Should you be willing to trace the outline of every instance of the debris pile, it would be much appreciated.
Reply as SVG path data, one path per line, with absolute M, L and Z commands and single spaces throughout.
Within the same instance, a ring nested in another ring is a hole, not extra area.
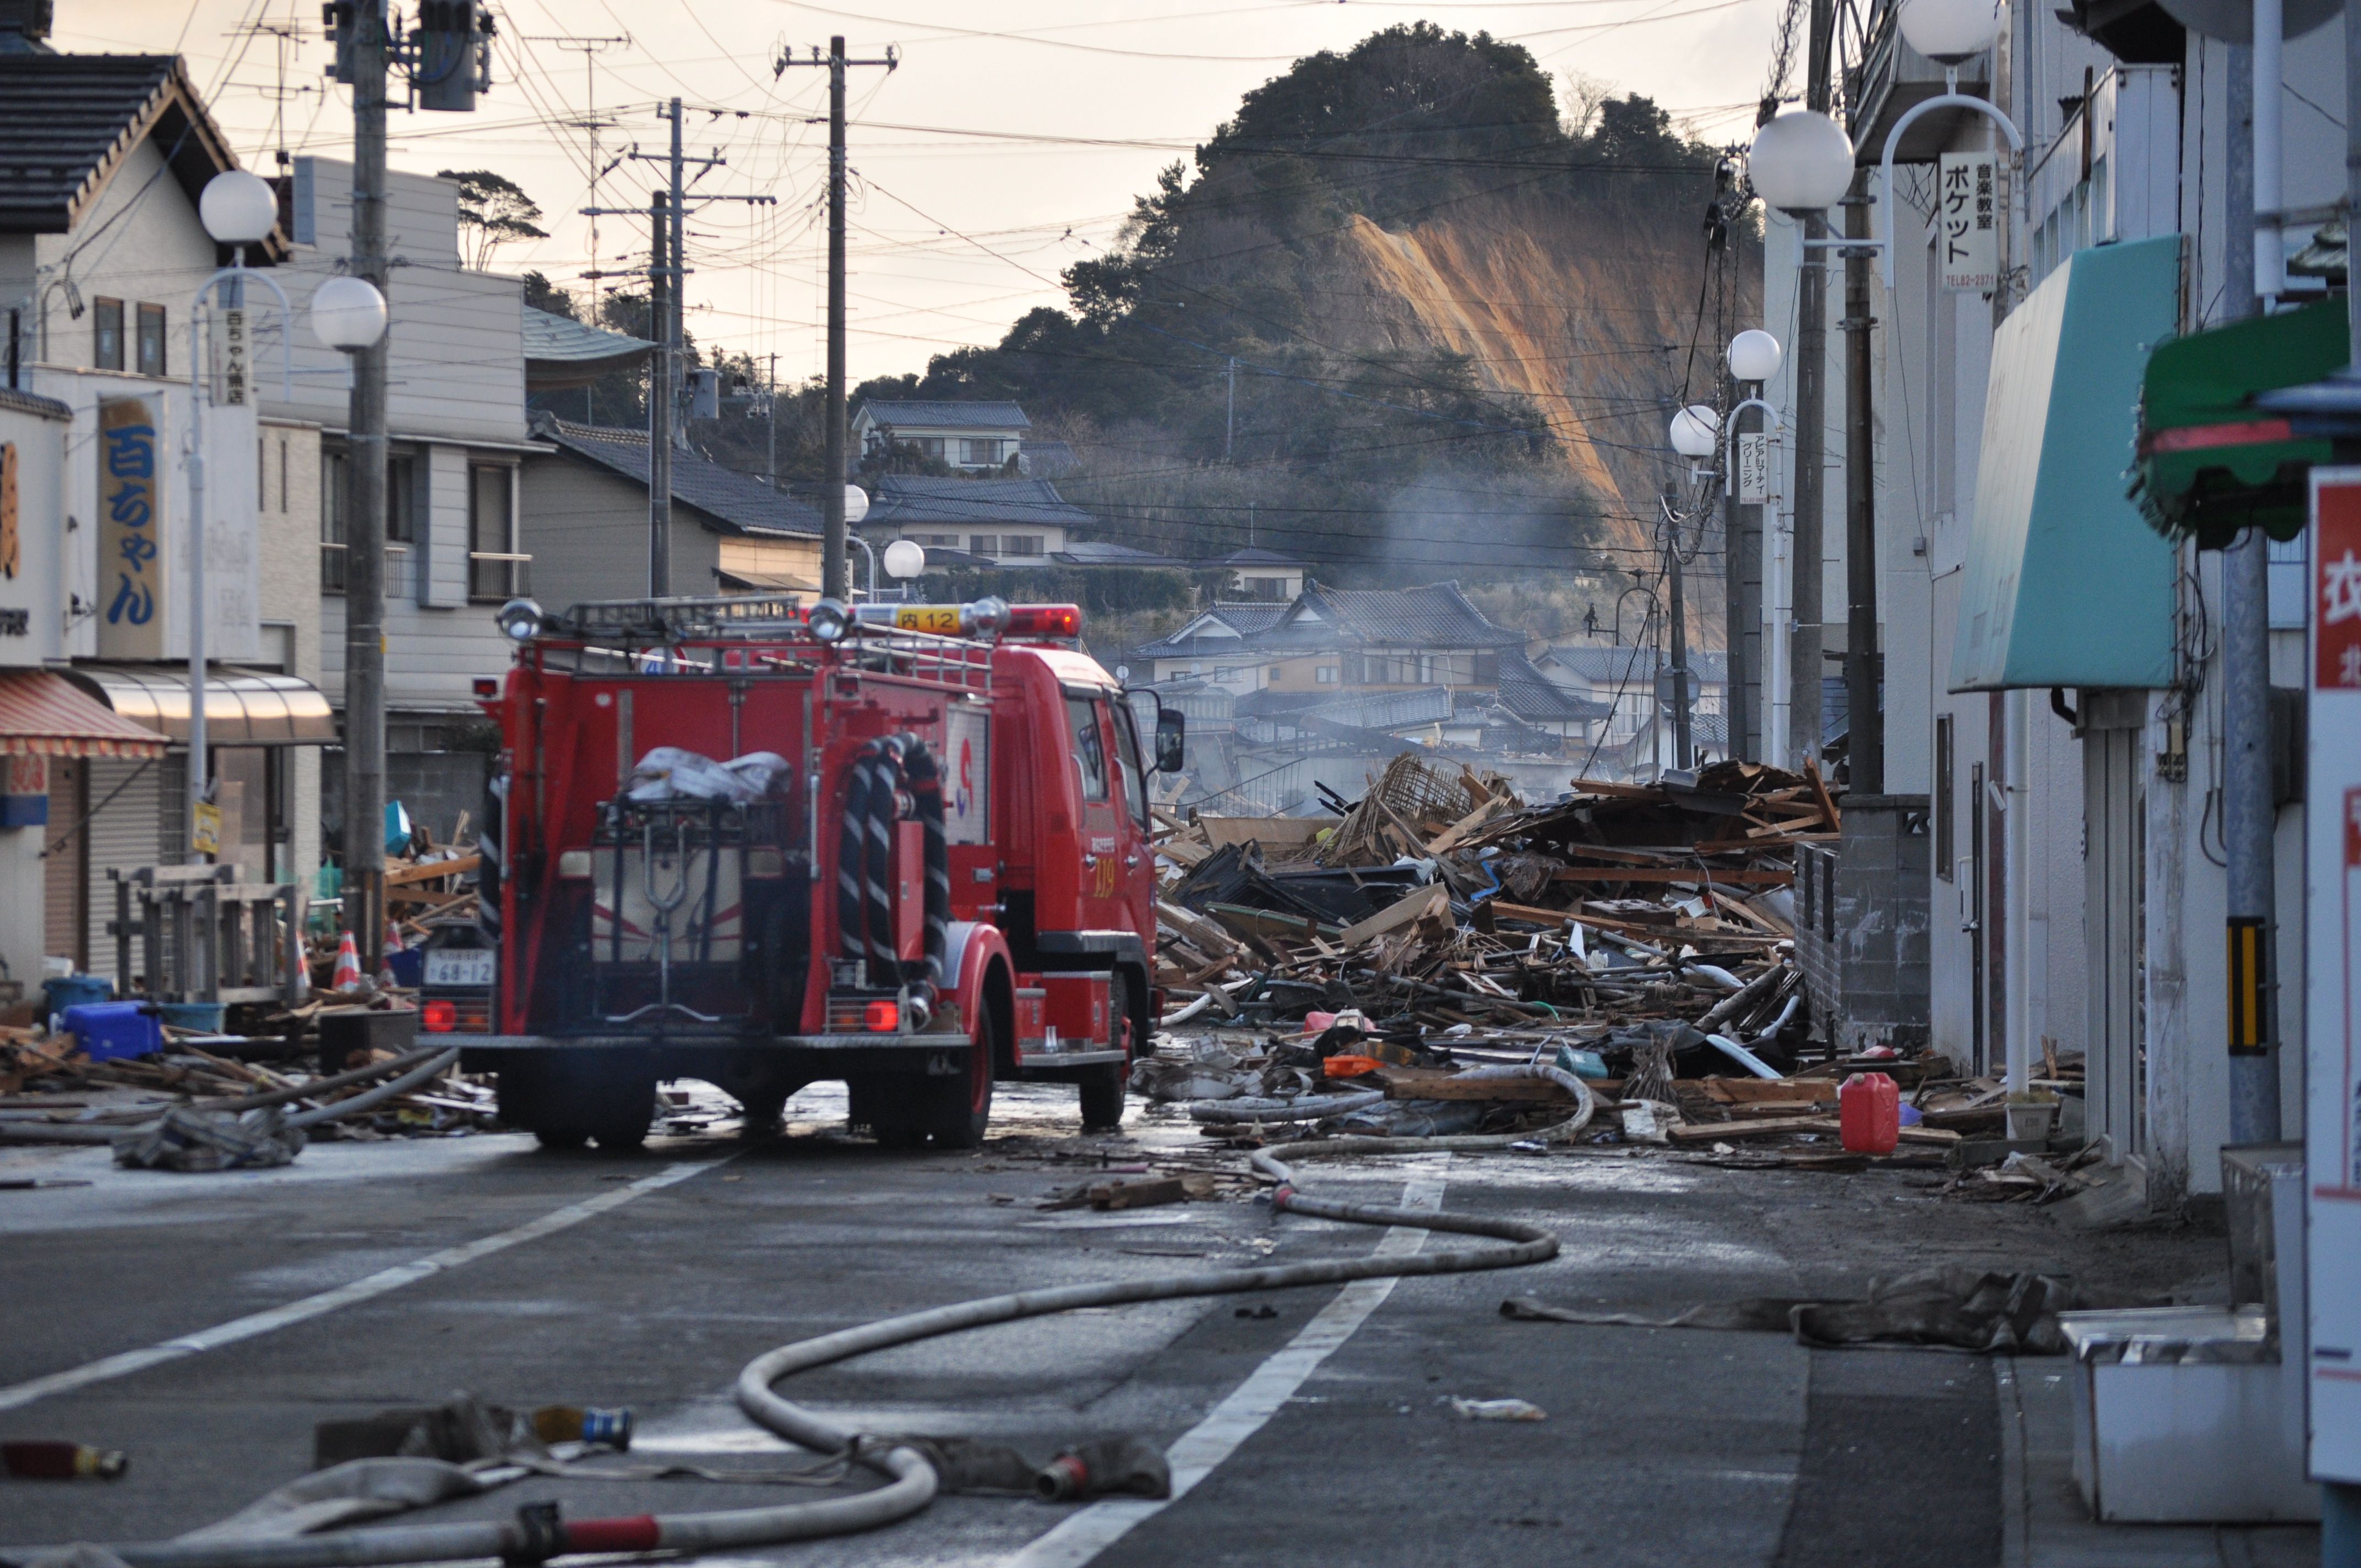
M 1859 1167 L 1867 1157 L 1839 1147 L 1839 1089 L 1853 1072 L 1885 1072 L 1904 1093 L 1940 1094 L 1904 1114 L 1894 1159 L 1927 1159 L 1960 1143 L 1966 1129 L 1944 1124 L 1954 1109 L 1982 1110 L 1981 1089 L 1951 1083 L 1942 1058 L 1905 1058 L 1889 1047 L 1839 1058 L 1817 1043 L 1794 943 L 1795 847 L 1836 839 L 1841 813 L 1819 776 L 1730 762 L 1646 785 L 1580 779 L 1562 800 L 1529 806 L 1501 779 L 1405 752 L 1356 802 L 1331 796 L 1332 818 L 1160 817 L 1159 983 L 1168 996 L 1163 1047 L 1137 1066 L 1134 1086 L 1153 1103 L 1181 1107 L 1210 1134 L 1246 1139 L 1319 1132 L 1428 1135 L 1533 1129 L 1564 1119 L 1568 1094 L 1540 1069 L 1575 1073 L 1595 1092 L 1599 1113 L 1582 1141 L 1659 1144 L 1720 1163 Z
M 73 1036 L 33 1028 L 0 1028 L 0 1144 L 106 1144 L 131 1131 L 169 1133 L 158 1149 L 201 1138 L 204 1120 L 229 1121 L 260 1111 L 331 1112 L 311 1124 L 310 1136 L 364 1140 L 473 1132 L 494 1125 L 497 1099 L 489 1087 L 448 1069 L 344 1116 L 335 1108 L 436 1053 L 377 1051 L 347 1071 L 322 1076 L 214 1054 L 168 1025 L 165 1049 L 151 1056 L 93 1061 L 77 1050 Z M 268 1140 L 280 1135 L 275 1118 L 252 1118 L 248 1130 Z

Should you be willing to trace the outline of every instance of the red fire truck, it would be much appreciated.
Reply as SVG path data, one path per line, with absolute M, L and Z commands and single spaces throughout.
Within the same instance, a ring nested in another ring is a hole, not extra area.
M 853 1121 L 890 1146 L 972 1146 L 983 1139 L 996 1080 L 1074 1082 L 1086 1129 L 1118 1121 L 1131 1058 L 1156 1015 L 1148 773 L 1180 765 L 1181 718 L 1159 707 L 1150 753 L 1121 687 L 1078 643 L 1082 614 L 1072 605 L 847 606 L 748 597 L 585 603 L 555 617 L 521 599 L 500 613 L 519 652 L 505 681 L 478 681 L 478 696 L 503 734 L 501 831 L 486 865 L 486 921 L 438 929 L 426 952 L 423 1028 L 462 1047 L 464 1066 L 497 1072 L 502 1119 L 555 1146 L 632 1147 L 646 1137 L 659 1081 L 697 1078 L 736 1098 L 752 1129 L 774 1124 L 787 1098 L 812 1081 L 844 1080 Z

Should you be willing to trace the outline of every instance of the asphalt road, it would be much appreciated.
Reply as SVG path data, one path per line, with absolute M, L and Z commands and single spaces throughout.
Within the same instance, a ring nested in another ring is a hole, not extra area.
M 1986 1568 L 2002 1561 L 2002 1445 L 1991 1368 L 1975 1357 L 1809 1353 L 1780 1335 L 1532 1323 L 1499 1317 L 1506 1294 L 1651 1315 L 1745 1294 L 1857 1293 L 1871 1276 L 1942 1261 L 2104 1271 L 2150 1288 L 2208 1266 L 2219 1243 L 2168 1236 L 2100 1254 L 2030 1210 L 1943 1201 L 1928 1171 L 1845 1176 L 1726 1168 L 1605 1151 L 1359 1161 L 1306 1168 L 1306 1190 L 1380 1203 L 1412 1198 L 1547 1224 L 1565 1240 L 1561 1257 L 1536 1268 L 1075 1313 L 910 1345 L 797 1378 L 794 1395 L 867 1431 L 990 1438 L 1044 1459 L 1071 1440 L 1131 1431 L 1219 1458 L 1184 1497 L 1159 1508 L 954 1496 L 885 1532 L 730 1558 L 818 1563 L 1227 1564 L 1688 1563 Z M 126 1451 L 131 1471 L 115 1484 L 0 1481 L 0 1541 L 155 1539 L 203 1526 L 308 1469 L 314 1422 L 473 1392 L 490 1403 L 628 1405 L 640 1423 L 633 1457 L 770 1472 L 803 1459 L 741 1419 L 728 1395 L 740 1366 L 773 1345 L 884 1315 L 1023 1287 L 1368 1252 L 1380 1234 L 1273 1213 L 1243 1195 L 1130 1214 L 1040 1212 L 1035 1201 L 1103 1162 L 1202 1145 L 1185 1124 L 1133 1115 L 1122 1137 L 1078 1137 L 1069 1090 L 1007 1090 L 982 1154 L 888 1154 L 835 1131 L 841 1094 L 807 1091 L 782 1143 L 745 1149 L 726 1136 L 657 1137 L 639 1158 L 545 1154 L 514 1135 L 315 1145 L 286 1170 L 205 1177 L 114 1171 L 104 1150 L 0 1150 L 0 1170 L 91 1182 L 0 1194 L 0 1439 L 61 1437 Z M 500 1516 L 543 1497 L 590 1516 L 743 1506 L 779 1489 L 697 1480 L 533 1480 L 435 1514 Z M 1524 1398 L 1548 1413 L 1542 1422 L 1477 1421 L 1455 1413 L 1452 1398 Z

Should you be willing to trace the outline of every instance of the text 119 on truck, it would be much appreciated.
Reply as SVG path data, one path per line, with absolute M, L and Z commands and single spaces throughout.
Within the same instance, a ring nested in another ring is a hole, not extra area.
M 593 602 L 549 618 L 526 600 L 500 612 L 518 653 L 506 680 L 478 682 L 478 696 L 503 738 L 500 852 L 486 859 L 483 921 L 439 927 L 428 946 L 422 1025 L 462 1048 L 464 1067 L 497 1072 L 501 1119 L 555 1146 L 633 1146 L 646 1137 L 659 1081 L 697 1078 L 736 1098 L 752 1129 L 774 1124 L 788 1097 L 816 1080 L 846 1082 L 851 1120 L 891 1146 L 973 1146 L 983 1139 L 996 1080 L 1074 1082 L 1086 1130 L 1118 1123 L 1130 1064 L 1157 1014 L 1149 771 L 1180 768 L 1180 716 L 1158 709 L 1149 756 L 1131 702 L 1080 642 L 1077 606 L 864 605 L 729 598 Z

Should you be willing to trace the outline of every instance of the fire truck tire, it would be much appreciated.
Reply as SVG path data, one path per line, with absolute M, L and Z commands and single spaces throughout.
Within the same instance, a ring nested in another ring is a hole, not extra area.
M 1109 1064 L 1080 1069 L 1080 1099 L 1082 1130 L 1086 1133 L 1111 1131 L 1120 1127 L 1126 1098 L 1126 1071 L 1122 1064 Z
M 534 1135 L 539 1146 L 545 1149 L 563 1151 L 577 1150 L 587 1146 L 590 1135 L 585 1130 L 574 1128 L 543 1128 L 536 1131 Z

